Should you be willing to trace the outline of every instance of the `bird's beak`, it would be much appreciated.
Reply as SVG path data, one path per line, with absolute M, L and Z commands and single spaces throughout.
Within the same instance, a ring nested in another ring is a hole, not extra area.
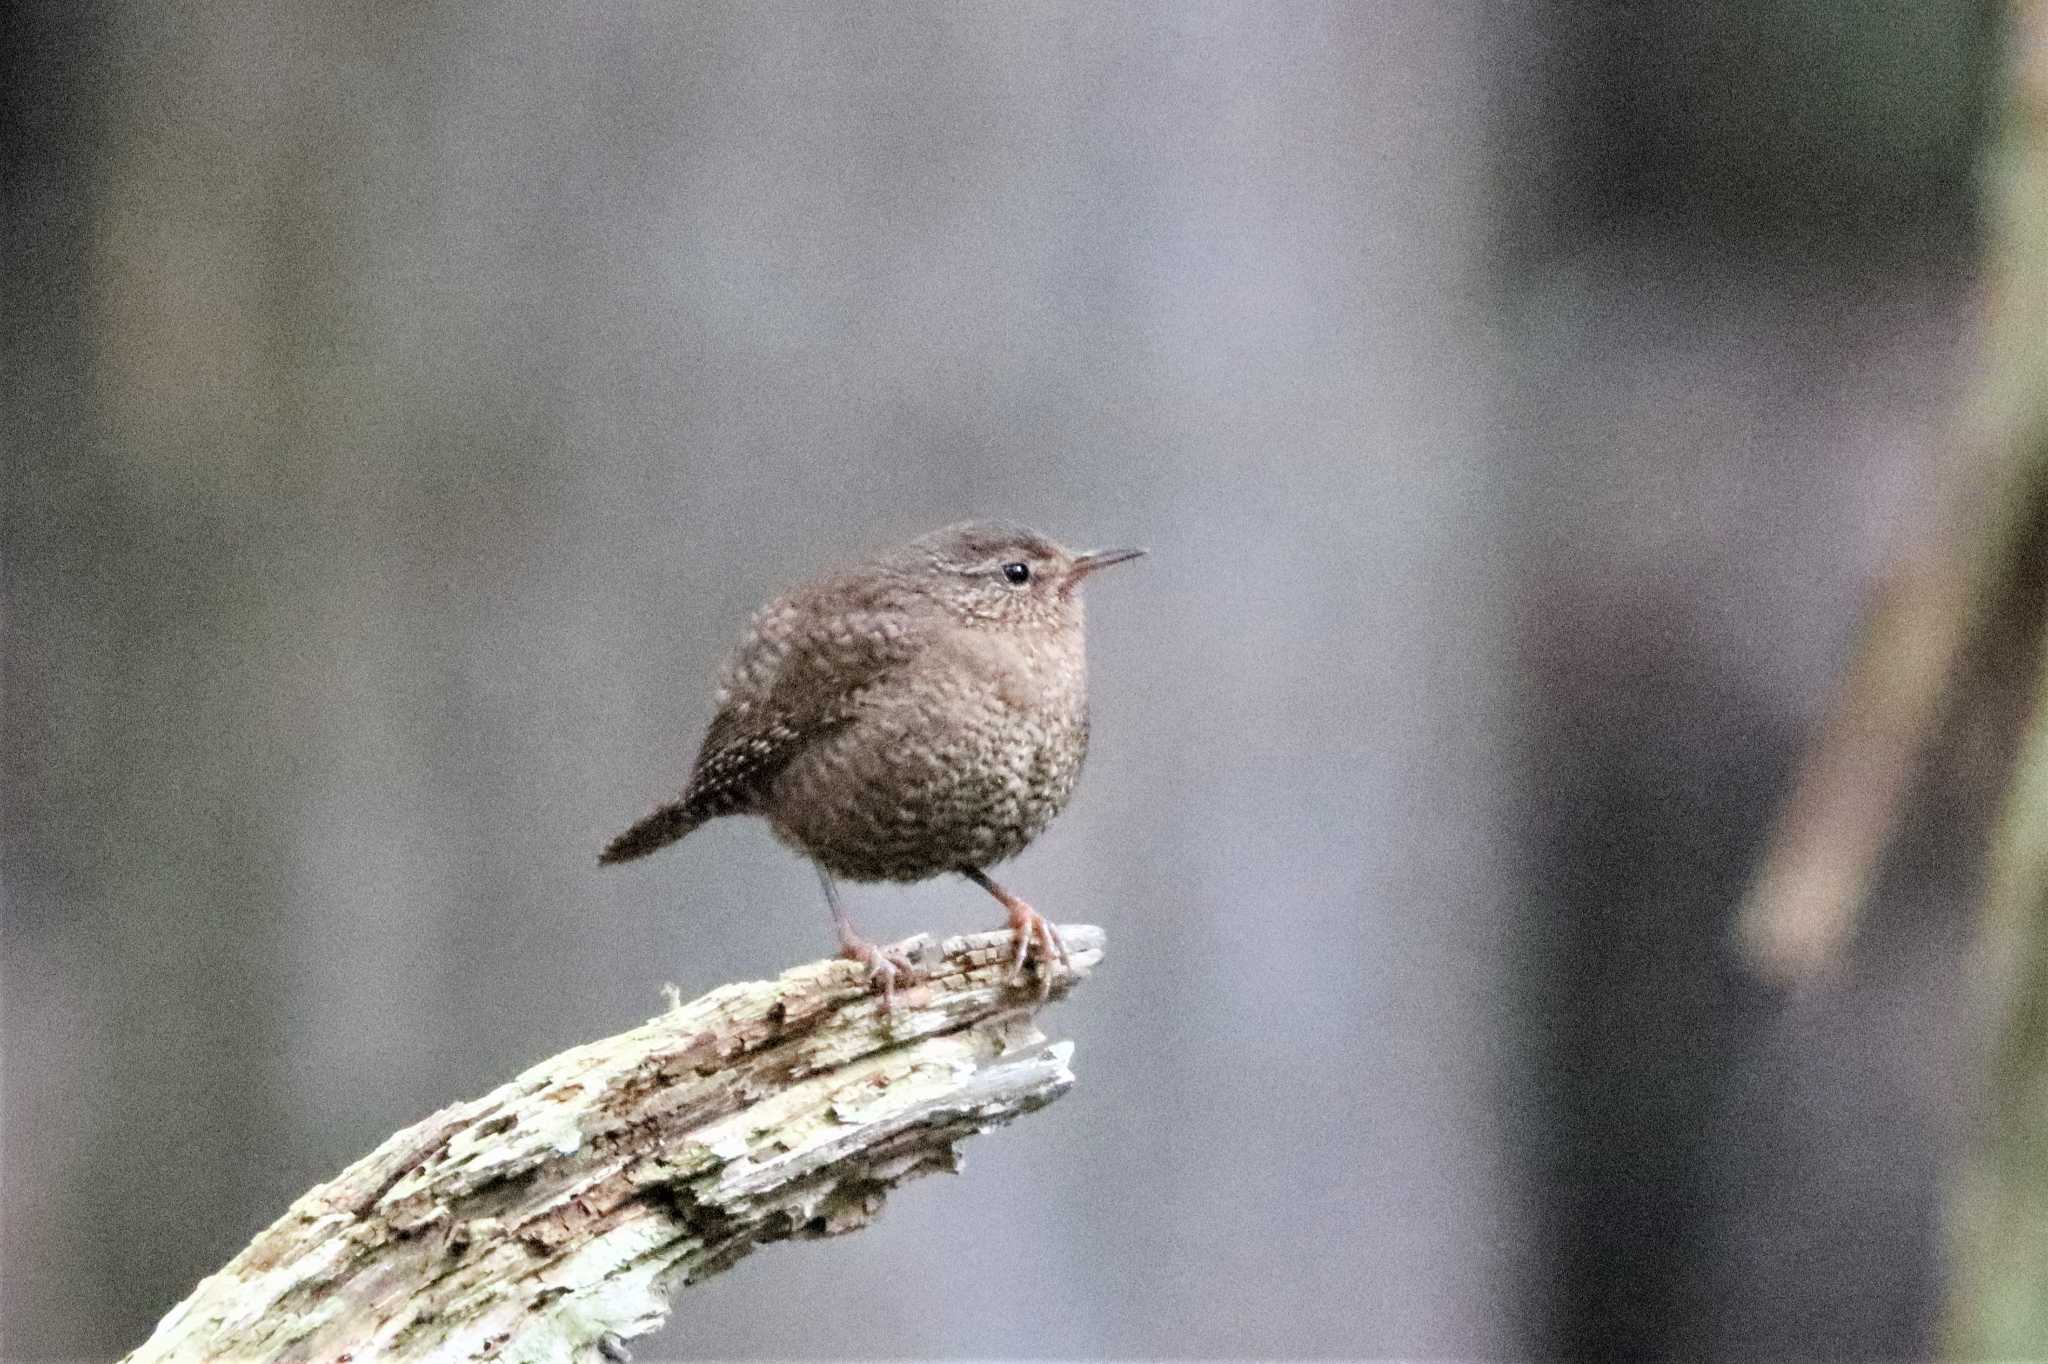
M 1099 569 L 1138 558 L 1149 552 L 1142 548 L 1123 548 L 1087 552 L 1076 556 L 1070 579 L 1077 581 Z

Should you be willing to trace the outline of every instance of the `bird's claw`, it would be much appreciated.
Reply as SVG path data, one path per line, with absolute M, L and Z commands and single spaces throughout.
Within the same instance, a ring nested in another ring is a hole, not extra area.
M 896 1006 L 895 992 L 900 979 L 904 985 L 914 984 L 918 978 L 917 968 L 906 953 L 897 948 L 879 946 L 861 939 L 851 939 L 844 944 L 839 955 L 843 958 L 861 963 L 866 966 L 869 986 L 882 995 L 884 1009 L 891 1012 Z
M 1055 973 L 1052 968 L 1054 960 L 1062 969 L 1071 966 L 1068 951 L 1056 925 L 1020 900 L 1010 904 L 1010 925 L 1015 937 L 1015 951 L 1012 962 L 1011 982 L 1021 985 L 1034 958 L 1039 966 L 1039 999 L 1044 1002 L 1049 996 Z

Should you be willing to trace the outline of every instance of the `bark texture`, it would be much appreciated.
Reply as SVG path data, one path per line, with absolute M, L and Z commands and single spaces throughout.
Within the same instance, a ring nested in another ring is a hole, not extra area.
M 915 1175 L 958 1169 L 960 1139 L 1047 1104 L 1071 1087 L 1070 1042 L 1049 1043 L 1033 1022 L 1038 990 L 1009 982 L 1010 933 L 1002 931 L 914 944 L 927 976 L 885 1012 L 853 962 L 819 961 L 766 981 L 726 985 L 627 1032 L 558 1054 L 481 1098 L 449 1107 L 398 1133 L 332 1181 L 311 1190 L 164 1319 L 130 1361 L 588 1360 L 624 1358 L 623 1342 L 661 1326 L 677 1288 L 721 1271 L 769 1240 L 842 1234 L 868 1224 L 890 1188 Z M 1064 927 L 1073 962 L 1051 984 L 1060 999 L 1102 956 L 1100 929 Z

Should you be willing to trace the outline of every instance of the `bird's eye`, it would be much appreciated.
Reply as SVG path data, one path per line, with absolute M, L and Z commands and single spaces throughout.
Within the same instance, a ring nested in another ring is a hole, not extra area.
M 1028 564 L 1021 562 L 1012 562 L 1003 565 L 1002 572 L 1009 583 L 1020 586 L 1028 583 L 1031 577 L 1031 570 Z

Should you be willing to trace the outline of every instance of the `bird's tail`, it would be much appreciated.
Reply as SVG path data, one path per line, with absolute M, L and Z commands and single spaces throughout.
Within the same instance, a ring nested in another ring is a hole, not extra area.
M 654 810 L 611 841 L 598 856 L 599 865 L 609 865 L 641 857 L 682 838 L 706 820 L 708 814 L 687 800 L 679 800 Z

